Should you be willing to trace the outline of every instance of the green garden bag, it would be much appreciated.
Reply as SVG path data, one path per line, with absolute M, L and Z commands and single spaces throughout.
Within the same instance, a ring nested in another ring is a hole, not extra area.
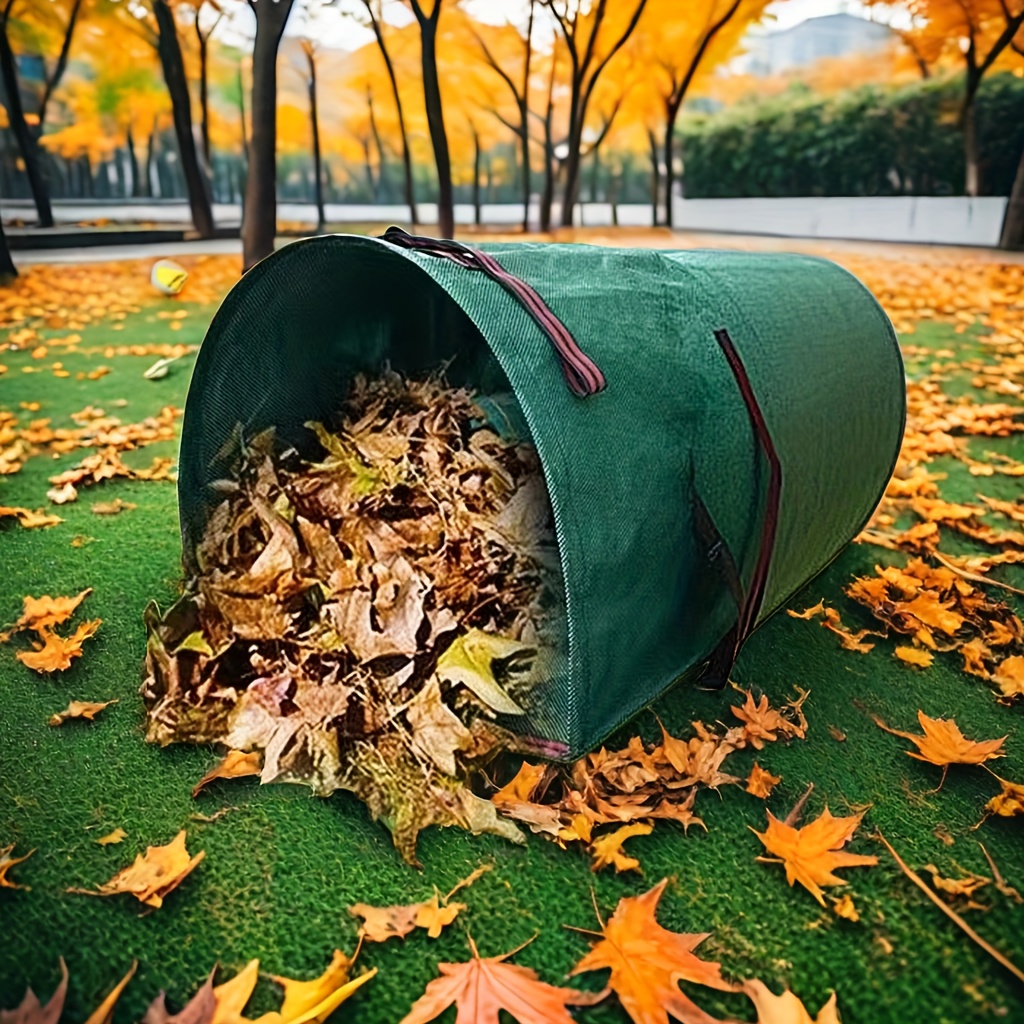
M 893 470 L 905 423 L 905 383 L 895 332 L 877 302 L 853 276 L 829 261 L 795 254 L 619 249 L 570 244 L 510 243 L 471 248 L 390 230 L 382 239 L 334 234 L 292 243 L 253 268 L 228 295 L 208 331 L 197 360 L 183 420 L 178 489 L 185 570 L 196 572 L 196 548 L 218 496 L 213 483 L 225 475 L 231 437 L 253 436 L 273 425 L 280 440 L 314 456 L 318 443 L 305 423 L 336 415 L 355 375 L 392 369 L 413 377 L 444 367 L 450 383 L 469 385 L 515 415 L 539 453 L 553 511 L 565 606 L 563 648 L 527 729 L 540 748 L 561 759 L 580 756 L 678 680 L 721 686 L 749 633 L 838 555 L 870 517 Z

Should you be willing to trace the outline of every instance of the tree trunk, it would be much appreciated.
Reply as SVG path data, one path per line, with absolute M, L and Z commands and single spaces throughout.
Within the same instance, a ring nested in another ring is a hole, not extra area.
M 379 21 L 368 0 L 364 0 L 384 63 L 387 71 L 395 104 L 401 139 L 404 176 L 404 185 L 405 201 L 409 208 L 411 226 L 415 228 L 418 221 L 418 214 L 415 196 L 415 186 L 409 141 L 397 78 Z
M 317 86 L 315 57 L 312 50 L 307 50 L 307 58 L 309 66 L 309 78 L 308 83 L 313 152 L 314 174 L 314 192 L 317 211 L 317 234 L 323 233 L 325 229 L 325 216 L 321 153 L 317 100 Z
M 1024 249 L 1024 149 L 1021 156 L 1017 169 L 1004 217 L 999 245 L 1003 250 Z
M 599 153 L 599 148 L 596 144 L 591 153 L 592 159 L 589 187 L 590 203 L 596 203 L 598 199 L 599 178 L 601 169 Z
M 59 85 L 66 70 L 72 41 L 81 6 L 83 0 L 74 0 L 69 16 L 60 51 L 52 73 L 46 80 L 45 87 L 41 98 L 38 113 L 39 120 L 36 130 L 36 137 L 42 134 L 49 102 L 54 92 Z
M 378 201 L 385 202 L 390 201 L 391 193 L 391 180 L 382 138 L 377 121 L 372 96 L 372 90 L 368 87 L 367 98 L 370 128 L 378 156 L 378 173 L 377 177 L 378 185 Z
M 474 151 L 472 192 L 472 199 L 474 210 L 474 224 L 478 226 L 481 224 L 480 168 L 481 160 L 481 153 L 479 136 L 475 128 L 472 128 Z
M 436 48 L 437 26 L 442 0 L 435 0 L 434 14 L 430 18 L 420 17 L 423 89 L 429 130 L 434 153 L 438 184 L 438 231 L 441 238 L 452 238 L 454 234 L 454 205 L 449 147 L 444 121 L 437 66 Z
M 963 119 L 963 134 L 965 165 L 965 195 L 972 197 L 979 196 L 979 158 L 977 140 L 976 107 L 972 96 L 969 102 L 965 104 Z
M 681 104 L 668 103 L 666 107 L 666 122 L 663 146 L 665 165 L 665 184 L 664 193 L 665 211 L 664 224 L 670 228 L 674 228 L 673 192 L 675 181 L 675 170 L 674 161 L 675 155 L 674 136 L 676 123 Z
M 179 152 L 181 169 L 184 176 L 194 227 L 201 238 L 213 237 L 214 225 L 209 185 L 201 169 L 192 128 L 191 102 L 180 44 L 177 34 L 173 13 L 166 0 L 154 0 L 153 9 L 158 25 L 158 51 L 163 73 L 172 105 L 173 119 Z
M 53 227 L 54 222 L 48 189 L 42 172 L 36 139 L 26 122 L 21 99 L 15 57 L 9 41 L 7 15 L 3 14 L 0 23 L 0 71 L 6 96 L 9 126 L 16 139 L 25 167 L 25 171 L 36 208 L 39 226 L 45 228 Z
M 147 145 L 147 150 L 144 174 L 144 190 L 139 194 L 148 197 L 153 197 L 153 172 L 156 142 L 156 134 L 155 129 L 150 133 Z
M 277 85 L 276 65 L 279 43 L 294 0 L 260 0 L 250 4 L 256 15 L 257 26 L 253 55 L 253 74 L 251 108 L 251 135 L 245 204 L 241 233 L 243 248 L 243 272 L 273 252 L 276 227 L 276 127 Z
M 130 124 L 126 131 L 126 146 L 132 183 L 131 192 L 131 197 L 140 197 L 145 194 L 143 193 L 138 160 L 133 135 Z
M 573 227 L 575 206 L 577 200 L 581 153 L 583 123 L 578 109 L 580 90 L 578 82 L 574 80 L 570 102 L 570 121 L 568 139 L 568 151 L 565 162 L 565 171 L 561 224 L 565 227 Z
M 648 129 L 648 137 L 650 153 L 651 171 L 651 190 L 652 224 L 656 228 L 660 223 L 660 157 L 658 145 L 653 132 Z
M 211 166 L 211 155 L 209 123 L 208 74 L 208 53 L 207 38 L 201 31 L 199 21 L 201 4 L 197 4 L 195 11 L 195 30 L 198 41 L 199 59 L 199 81 L 202 152 L 207 168 Z
M 9 285 L 13 279 L 17 277 L 18 273 L 17 269 L 13 262 L 5 235 L 3 229 L 2 220 L 0 220 L 0 286 Z

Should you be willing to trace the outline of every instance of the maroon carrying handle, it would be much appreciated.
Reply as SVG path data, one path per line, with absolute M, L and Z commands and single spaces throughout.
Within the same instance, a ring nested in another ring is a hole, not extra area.
M 594 362 L 582 351 L 568 329 L 555 315 L 532 287 L 507 271 L 490 255 L 453 241 L 409 234 L 400 228 L 392 226 L 380 237 L 391 244 L 449 260 L 464 268 L 482 272 L 502 286 L 525 310 L 548 339 L 553 347 L 569 387 L 578 397 L 588 397 L 605 389 L 606 383 L 604 375 Z

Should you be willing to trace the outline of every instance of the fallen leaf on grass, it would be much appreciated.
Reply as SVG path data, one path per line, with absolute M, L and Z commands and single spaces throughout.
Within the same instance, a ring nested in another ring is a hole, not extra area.
M 1024 695 L 1024 656 L 1017 655 L 1006 658 L 998 664 L 990 677 L 996 684 L 1004 696 L 1009 697 Z
M 472 884 L 493 867 L 489 863 L 477 868 L 442 897 L 436 887 L 433 898 L 414 904 L 380 907 L 359 903 L 349 907 L 350 915 L 364 919 L 359 931 L 360 938 L 370 942 L 383 942 L 396 937 L 403 938 L 418 927 L 427 931 L 431 939 L 439 937 L 443 928 L 452 923 L 460 912 L 466 909 L 466 904 L 450 902 L 456 893 Z
M 733 714 L 743 722 L 743 739 L 757 750 L 763 749 L 765 742 L 773 742 L 780 738 L 805 738 L 807 722 L 802 710 L 803 705 L 809 695 L 809 691 L 803 691 L 798 688 L 799 698 L 789 702 L 780 710 L 770 707 L 767 696 L 763 694 L 756 704 L 751 692 L 735 686 L 740 692 L 746 694 L 743 706 L 731 708 Z
M 933 719 L 918 710 L 918 719 L 923 730 L 922 736 L 891 728 L 879 716 L 871 715 L 873 721 L 885 731 L 909 740 L 917 746 L 917 751 L 907 751 L 908 756 L 943 768 L 943 782 L 950 764 L 981 764 L 991 759 L 1006 756 L 1001 749 L 1007 736 L 994 740 L 972 741 L 965 738 L 953 719 Z
M 136 503 L 124 501 L 122 498 L 116 498 L 109 502 L 96 502 L 91 505 L 91 511 L 97 515 L 116 515 L 123 511 L 135 510 L 138 507 Z
M 139 901 L 155 909 L 160 908 L 165 897 L 178 886 L 206 855 L 204 850 L 190 858 L 186 848 L 186 833 L 183 829 L 169 844 L 159 847 L 147 847 L 146 854 L 138 854 L 133 864 L 121 870 L 96 890 L 69 888 L 66 892 L 105 897 L 125 893 L 135 896 Z
M 206 773 L 195 786 L 191 792 L 194 799 L 208 784 L 217 779 L 229 779 L 250 776 L 259 775 L 261 770 L 262 755 L 258 750 L 247 753 L 237 750 L 230 750 L 221 761 Z
M 130 968 L 122 978 L 87 1019 L 85 1024 L 111 1024 L 115 1007 L 120 996 L 136 972 L 138 964 L 138 960 L 133 960 Z
M 639 860 L 626 854 L 621 848 L 625 840 L 634 836 L 650 834 L 653 830 L 653 825 L 642 823 L 635 823 L 620 828 L 593 840 L 590 849 L 593 857 L 592 870 L 597 871 L 612 864 L 618 873 L 628 870 L 640 870 Z
M 518 950 L 497 957 L 481 958 L 471 938 L 472 959 L 460 964 L 439 963 L 440 976 L 429 982 L 423 994 L 415 1003 L 400 1024 L 427 1024 L 454 1004 L 457 1010 L 456 1024 L 499 1024 L 499 1013 L 502 1009 L 521 1024 L 573 1024 L 573 1018 L 565 1007 L 592 1002 L 588 994 L 554 986 L 541 981 L 533 969 L 504 962 Z
M 825 907 L 821 885 L 845 885 L 845 880 L 833 874 L 836 868 L 876 865 L 877 856 L 851 854 L 840 850 L 853 836 L 863 817 L 863 813 L 841 818 L 833 817 L 826 806 L 822 814 L 818 819 L 799 829 L 780 821 L 767 811 L 768 827 L 764 834 L 753 830 L 767 850 L 780 858 L 757 858 L 767 862 L 780 862 L 784 864 L 789 884 L 800 883 Z
M 68 482 L 60 487 L 53 487 L 46 492 L 47 498 L 55 504 L 63 504 L 77 501 L 78 493 L 73 483 Z
M 22 857 L 12 857 L 11 854 L 14 848 L 14 844 L 0 848 L 0 887 L 29 890 L 29 886 L 18 884 L 7 878 L 8 871 L 16 865 L 28 859 L 35 852 L 34 848 Z
M 126 831 L 119 827 L 111 832 L 95 840 L 98 845 L 111 845 L 120 843 L 127 835 Z
M 16 657 L 27 667 L 39 673 L 45 673 L 67 670 L 71 665 L 73 659 L 83 655 L 82 642 L 94 635 L 103 621 L 96 619 L 79 625 L 71 637 L 62 637 L 45 628 L 36 631 L 43 641 L 42 645 L 36 644 L 33 652 L 18 651 Z
M 809 620 L 825 613 L 826 609 L 823 598 L 817 604 L 807 608 L 802 612 L 797 612 L 791 609 L 787 609 L 787 614 L 795 619 Z
M 1001 787 L 1001 792 L 989 800 L 985 806 L 985 816 L 993 815 L 1005 817 L 1024 815 L 1024 784 L 1019 784 L 996 777 Z
M 47 513 L 43 508 L 35 511 L 21 507 L 14 507 L 0 506 L 0 519 L 7 517 L 16 517 L 23 528 L 37 528 L 54 526 L 64 521 L 61 517 Z
M 11 1011 L 0 1011 L 0 1020 L 5 1024 L 57 1024 L 63 1012 L 69 976 L 65 961 L 60 957 L 61 981 L 44 1007 L 31 988 L 27 989 L 20 1005 Z
M 959 879 L 948 878 L 943 876 L 937 867 L 931 864 L 925 864 L 921 870 L 929 872 L 932 876 L 932 885 L 947 897 L 964 897 L 967 901 L 967 909 L 988 909 L 972 900 L 977 891 L 990 883 L 992 879 L 970 873 Z
M 65 710 L 51 716 L 47 723 L 51 726 L 59 726 L 70 719 L 75 718 L 85 718 L 90 721 L 94 720 L 95 716 L 106 707 L 118 702 L 117 699 L 105 702 L 93 702 L 71 701 Z
M 621 899 L 611 919 L 602 925 L 601 938 L 570 972 L 570 976 L 594 970 L 610 969 L 609 986 L 617 995 L 623 1007 L 636 1024 L 666 1024 L 668 1013 L 686 1024 L 708 1024 L 713 1020 L 678 988 L 681 981 L 692 982 L 721 991 L 736 991 L 738 987 L 722 978 L 719 964 L 699 959 L 693 951 L 711 934 L 687 934 L 668 931 L 656 922 L 656 909 L 668 881 L 664 878 L 657 886 L 640 896 Z
M 844 894 L 841 898 L 832 900 L 832 911 L 839 917 L 855 922 L 860 921 L 860 915 L 853 901 L 852 897 L 848 894 Z
M 908 664 L 923 668 L 930 667 L 934 660 L 934 656 L 930 651 L 920 648 L 902 645 L 896 647 L 894 653 L 898 659 Z
M 23 599 L 23 613 L 19 619 L 4 636 L 4 639 L 16 632 L 26 629 L 41 630 L 64 622 L 69 619 L 84 599 L 92 592 L 92 588 L 87 588 L 74 597 L 62 597 L 54 598 L 47 595 L 37 598 L 26 595 Z
M 793 992 L 788 990 L 777 996 L 762 982 L 757 979 L 743 983 L 742 990 L 753 1002 L 758 1013 L 758 1024 L 841 1024 L 838 1009 L 835 992 L 817 1014 L 813 1019 L 801 1001 Z
M 781 780 L 781 776 L 775 776 L 758 765 L 756 760 L 747 779 L 746 791 L 759 798 L 766 799 L 770 796 L 772 790 Z

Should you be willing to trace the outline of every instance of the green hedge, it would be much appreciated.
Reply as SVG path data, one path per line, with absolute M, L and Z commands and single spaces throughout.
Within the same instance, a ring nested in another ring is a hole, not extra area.
M 798 87 L 765 101 L 748 100 L 714 114 L 685 117 L 681 126 L 685 195 L 691 198 L 752 196 L 761 197 L 889 195 L 954 195 L 963 193 L 964 165 L 962 134 L 956 124 L 962 88 L 961 78 L 922 81 L 902 88 L 868 86 L 825 98 Z M 981 156 L 980 177 L 982 194 L 1008 195 L 1024 144 L 1024 79 L 1005 73 L 986 78 L 977 97 L 977 118 Z

